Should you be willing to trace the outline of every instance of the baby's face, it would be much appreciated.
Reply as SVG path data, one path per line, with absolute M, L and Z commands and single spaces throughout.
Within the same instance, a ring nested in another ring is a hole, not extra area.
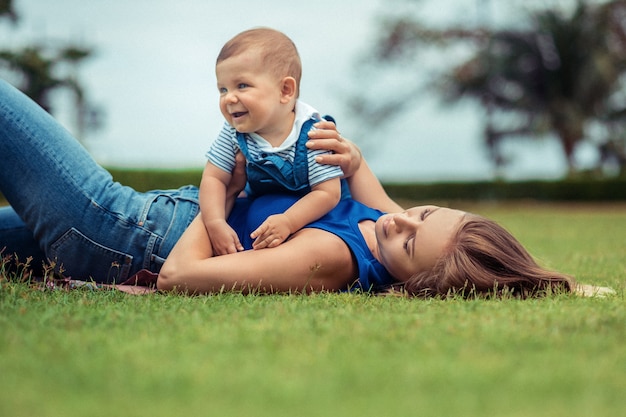
M 256 132 L 262 136 L 271 135 L 277 126 L 281 126 L 281 120 L 284 116 L 281 108 L 284 103 L 281 81 L 268 71 L 264 69 L 259 54 L 252 51 L 246 51 L 242 53 L 219 62 L 216 66 L 217 85 L 220 96 L 220 109 L 227 122 L 238 131 L 244 133 Z

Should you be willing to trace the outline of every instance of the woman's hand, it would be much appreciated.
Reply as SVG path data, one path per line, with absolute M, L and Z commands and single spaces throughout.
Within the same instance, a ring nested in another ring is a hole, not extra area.
M 314 125 L 315 129 L 311 129 L 308 134 L 310 140 L 306 144 L 307 148 L 314 150 L 323 150 L 332 151 L 333 153 L 316 157 L 316 161 L 321 164 L 336 165 L 342 169 L 345 178 L 351 177 L 359 168 L 361 163 L 362 158 L 360 150 L 355 144 L 341 136 L 333 122 L 327 121 L 321 121 Z
M 347 180 L 353 199 L 371 207 L 386 212 L 398 212 L 404 209 L 390 198 L 362 156 L 360 150 L 355 144 L 341 136 L 334 123 L 327 121 L 321 121 L 314 125 L 315 129 L 309 131 L 309 140 L 306 145 L 310 149 L 321 149 L 335 152 L 332 154 L 322 155 L 316 158 L 318 163 L 340 166 Z

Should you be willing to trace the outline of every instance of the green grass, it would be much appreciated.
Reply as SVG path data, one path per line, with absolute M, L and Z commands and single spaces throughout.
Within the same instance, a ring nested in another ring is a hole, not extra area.
M 308 296 L 242 296 L 234 293 L 198 298 L 158 294 L 136 296 L 110 291 L 42 291 L 17 282 L 0 282 L 0 415 L 7 416 L 382 416 L 619 416 L 626 410 L 626 304 L 624 294 L 626 271 L 626 205 L 606 205 L 466 204 L 461 207 L 495 218 L 512 231 L 545 265 L 576 275 L 582 282 L 614 286 L 618 295 L 603 299 L 562 295 L 538 300 L 418 300 L 360 294 L 320 294 Z

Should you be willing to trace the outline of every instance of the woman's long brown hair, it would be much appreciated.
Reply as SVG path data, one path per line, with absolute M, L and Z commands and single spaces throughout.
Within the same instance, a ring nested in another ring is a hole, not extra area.
M 404 284 L 404 289 L 408 294 L 416 296 L 444 296 L 455 294 L 464 296 L 479 295 L 496 295 L 505 293 L 522 298 L 543 294 L 550 291 L 574 291 L 574 280 L 569 276 L 540 267 L 523 246 L 506 230 L 494 221 L 469 213 L 463 217 L 446 251 L 432 270 L 415 275 Z

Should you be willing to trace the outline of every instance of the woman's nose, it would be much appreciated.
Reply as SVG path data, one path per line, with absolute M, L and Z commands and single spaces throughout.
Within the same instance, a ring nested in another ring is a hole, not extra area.
M 418 220 L 403 213 L 399 213 L 394 215 L 393 219 L 396 226 L 399 230 L 403 230 L 406 228 L 417 228 L 419 224 Z

